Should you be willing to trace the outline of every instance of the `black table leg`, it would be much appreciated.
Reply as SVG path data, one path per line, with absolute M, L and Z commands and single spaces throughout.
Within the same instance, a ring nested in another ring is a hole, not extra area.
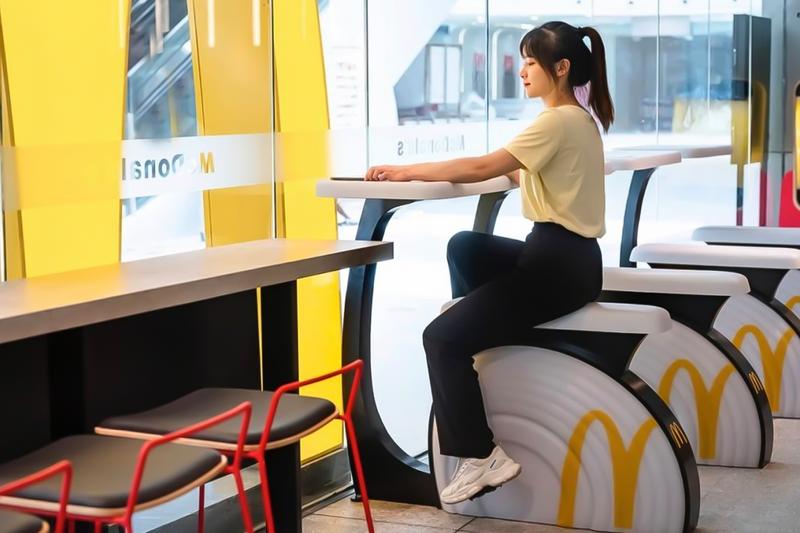
M 371 367 L 371 322 L 376 264 L 371 264 L 350 269 L 346 293 L 343 326 L 343 365 L 362 358 L 365 367 L 358 398 L 353 413 L 353 420 L 361 454 L 365 478 L 371 498 L 418 504 L 437 505 L 438 499 L 429 469 L 424 463 L 410 456 L 395 443 L 384 426 L 377 408 L 373 387 Z M 356 236 L 357 240 L 382 240 L 389 221 L 398 208 L 414 201 L 369 199 L 365 202 Z M 351 382 L 351 376 L 346 376 L 343 390 L 348 392 Z M 361 492 L 356 485 L 357 494 Z
M 621 267 L 635 267 L 635 263 L 630 260 L 630 256 L 633 249 L 637 244 L 638 240 L 638 231 L 642 206 L 645 193 L 651 177 L 656 168 L 649 168 L 635 171 L 632 178 L 627 199 L 623 224 L 619 263 Z
M 504 201 L 511 191 L 503 191 L 499 192 L 486 194 L 480 196 L 473 227 L 473 231 L 490 234 L 494 233 L 494 228 L 497 217 Z
M 364 360 L 365 369 L 353 418 L 362 458 L 365 477 L 371 498 L 415 504 L 439 506 L 439 499 L 434 480 L 428 465 L 409 455 L 395 443 L 382 421 L 375 400 L 371 368 L 371 319 L 376 269 L 377 265 L 373 264 L 350 269 L 345 302 L 343 329 L 343 363 L 347 364 L 358 358 Z M 389 221 L 399 207 L 412 203 L 412 200 L 391 200 L 369 199 L 365 203 L 356 236 L 358 240 L 382 240 Z M 489 233 L 493 231 L 498 212 L 508 192 L 481 195 L 476 213 L 473 230 Z M 344 390 L 349 390 L 350 381 L 346 378 Z M 356 487 L 357 496 L 360 490 Z
M 281 385 L 299 380 L 297 324 L 297 284 L 293 281 L 278 285 L 261 288 L 262 307 L 261 318 L 262 329 L 263 377 L 265 390 L 274 390 Z M 302 532 L 300 468 L 300 443 L 267 452 L 266 458 L 273 515 L 276 531 L 283 532 Z

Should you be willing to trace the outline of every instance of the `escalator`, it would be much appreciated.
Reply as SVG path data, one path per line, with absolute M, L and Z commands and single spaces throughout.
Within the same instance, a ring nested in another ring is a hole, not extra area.
M 189 20 L 185 0 L 136 0 L 132 6 L 130 24 L 130 37 L 127 80 L 125 134 L 125 139 L 149 139 L 168 138 L 197 135 L 197 129 Z M 152 196 L 123 200 L 124 215 L 130 215 L 151 201 Z M 157 9 L 162 9 L 161 13 L 167 32 L 160 35 Z
M 164 139 L 197 135 L 197 126 L 190 28 L 186 0 L 134 0 L 131 10 L 125 117 L 125 140 Z M 123 261 L 203 246 L 202 234 L 202 197 L 196 194 L 127 198 L 122 200 L 123 220 Z
M 125 137 L 129 139 L 164 138 L 192 135 L 197 133 L 190 30 L 186 4 L 185 0 L 137 0 L 132 6 L 127 88 Z M 165 26 L 166 33 L 162 34 L 158 27 L 159 22 Z M 163 21 L 158 21 L 160 8 Z

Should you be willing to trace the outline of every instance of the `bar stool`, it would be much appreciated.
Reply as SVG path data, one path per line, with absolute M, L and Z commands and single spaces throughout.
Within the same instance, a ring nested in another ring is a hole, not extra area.
M 135 512 L 170 501 L 219 476 L 228 466 L 228 458 L 214 451 L 179 445 L 175 441 L 203 432 L 216 425 L 241 417 L 241 425 L 232 467 L 237 467 L 241 459 L 245 433 L 250 421 L 251 404 L 244 402 L 229 410 L 208 419 L 143 443 L 123 438 L 94 435 L 79 435 L 66 437 L 0 466 L 0 484 L 19 478 L 23 473 L 35 471 L 58 460 L 68 460 L 72 467 L 73 475 L 65 510 L 60 500 L 63 490 L 51 480 L 17 490 L 13 496 L 0 496 L 0 504 L 20 510 L 46 514 L 65 512 L 71 532 L 77 520 L 93 523 L 95 532 L 99 533 L 104 525 L 119 525 L 128 533 L 132 532 L 132 516 Z M 204 530 L 202 507 L 199 512 L 199 531 Z
M 60 475 L 62 479 L 58 509 L 56 513 L 56 524 L 55 533 L 63 533 L 66 516 L 66 508 L 72 476 L 72 469 L 69 461 L 61 461 L 49 467 L 14 481 L 9 482 L 0 487 L 0 496 L 10 496 L 24 488 L 40 483 L 46 480 Z M 50 531 L 49 524 L 36 516 L 18 512 L 0 510 L 0 531 L 7 533 L 46 533 Z
M 238 401 L 251 401 L 253 408 L 252 421 L 247 429 L 243 455 L 258 464 L 267 532 L 274 533 L 275 529 L 269 492 L 265 452 L 296 443 L 302 438 L 322 428 L 332 421 L 338 419 L 344 422 L 350 448 L 353 458 L 367 525 L 371 533 L 374 529 L 359 453 L 351 417 L 364 363 L 358 360 L 340 369 L 318 377 L 281 386 L 275 392 L 240 389 L 218 388 L 200 389 L 169 403 L 151 410 L 129 415 L 109 418 L 96 427 L 97 434 L 136 439 L 154 439 L 209 412 L 221 409 Z M 289 393 L 303 387 L 352 372 L 353 376 L 344 412 L 339 412 L 331 401 Z M 223 454 L 230 454 L 235 441 L 235 434 L 230 424 L 223 424 L 210 431 L 204 431 L 189 439 L 178 439 L 179 443 L 215 450 Z

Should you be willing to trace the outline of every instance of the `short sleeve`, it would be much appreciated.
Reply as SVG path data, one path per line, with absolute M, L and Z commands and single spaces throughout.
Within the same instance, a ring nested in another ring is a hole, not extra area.
M 525 169 L 532 173 L 537 172 L 550 161 L 557 151 L 560 144 L 560 137 L 564 126 L 560 123 L 558 113 L 546 110 L 529 126 L 503 148 L 523 165 Z

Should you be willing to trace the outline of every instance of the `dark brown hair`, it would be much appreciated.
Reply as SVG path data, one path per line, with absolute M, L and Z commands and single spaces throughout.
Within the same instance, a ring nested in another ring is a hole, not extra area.
M 605 130 L 609 129 L 614 120 L 614 108 L 608 87 L 604 45 L 600 34 L 592 27 L 575 27 L 562 21 L 552 21 L 537 27 L 527 33 L 520 42 L 520 52 L 522 56 L 535 59 L 552 78 L 556 80 L 556 63 L 564 59 L 571 61 L 568 79 L 570 87 L 578 87 L 590 82 L 589 104 Z M 591 51 L 585 43 L 583 37 L 588 37 L 591 45 Z

